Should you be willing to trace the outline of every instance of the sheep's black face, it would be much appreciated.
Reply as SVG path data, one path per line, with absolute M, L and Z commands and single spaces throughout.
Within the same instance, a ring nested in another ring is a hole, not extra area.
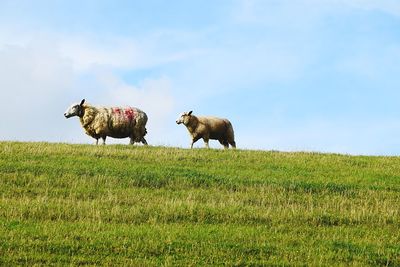
M 81 112 L 82 107 L 78 104 L 75 104 L 73 105 L 67 109 L 65 113 L 64 114 L 65 117 L 68 118 L 75 116 L 79 116 L 79 115 Z

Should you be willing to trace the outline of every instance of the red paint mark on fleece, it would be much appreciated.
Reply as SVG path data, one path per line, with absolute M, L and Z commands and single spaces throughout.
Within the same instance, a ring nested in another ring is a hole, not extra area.
M 132 108 L 128 107 L 130 108 L 126 108 L 124 111 L 126 117 L 131 121 L 132 121 L 135 115 L 135 112 Z
M 116 108 L 112 108 L 112 112 L 121 116 L 124 116 L 127 120 L 131 121 L 135 118 L 136 114 L 136 110 L 130 107 L 124 109 Z

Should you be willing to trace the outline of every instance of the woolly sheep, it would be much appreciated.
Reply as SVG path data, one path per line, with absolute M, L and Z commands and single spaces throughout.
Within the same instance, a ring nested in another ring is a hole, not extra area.
M 75 116 L 79 116 L 81 124 L 84 129 L 86 134 L 96 139 L 96 146 L 98 143 L 99 138 L 102 138 L 104 146 L 107 136 L 115 138 L 130 138 L 130 144 L 137 142 L 141 142 L 145 145 L 148 145 L 144 137 L 146 135 L 147 131 L 145 127 L 148 119 L 146 113 L 137 108 L 131 107 L 127 107 L 123 108 L 119 107 L 96 107 L 86 103 L 84 98 L 80 103 L 71 105 L 63 115 L 67 118 Z
M 197 141 L 202 138 L 204 140 L 206 148 L 209 148 L 209 139 L 218 140 L 225 148 L 229 148 L 229 144 L 234 148 L 236 148 L 236 144 L 234 140 L 234 133 L 232 125 L 229 120 L 220 118 L 207 116 L 208 117 L 199 117 L 192 115 L 192 111 L 181 114 L 175 123 L 180 124 L 184 124 L 187 128 L 192 138 L 191 147 L 193 149 L 193 144 Z

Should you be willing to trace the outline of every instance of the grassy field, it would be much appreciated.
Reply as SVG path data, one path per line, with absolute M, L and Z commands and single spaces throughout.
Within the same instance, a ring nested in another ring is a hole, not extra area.
M 0 265 L 138 265 L 143 266 L 242 265 L 383 266 L 400 266 L 400 157 L 374 157 L 308 153 L 289 153 L 239 150 L 233 151 L 197 149 L 191 150 L 157 147 L 140 147 L 117 145 L 106 146 L 32 143 L 0 142 Z

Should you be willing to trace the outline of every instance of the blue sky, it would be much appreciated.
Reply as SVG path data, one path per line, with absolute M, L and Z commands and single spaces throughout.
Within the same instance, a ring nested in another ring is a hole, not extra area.
M 198 115 L 214 115 L 229 118 L 233 123 L 239 148 L 291 151 L 311 151 L 376 155 L 400 155 L 400 30 L 400 2 L 395 0 L 289 0 L 151 1 L 36 1 L 0 0 L 0 122 L 0 140 L 7 140 L 93 143 L 92 139 L 84 134 L 77 119 L 64 119 L 62 113 L 72 103 L 85 98 L 91 103 L 101 105 L 131 105 L 144 109 L 149 115 L 148 138 L 149 144 L 185 147 L 189 146 L 189 137 L 185 127 L 174 124 L 179 112 L 192 110 Z M 127 143 L 127 140 L 111 140 L 107 143 Z M 203 142 L 199 141 L 196 147 L 203 147 Z M 215 141 L 212 147 L 220 147 Z

